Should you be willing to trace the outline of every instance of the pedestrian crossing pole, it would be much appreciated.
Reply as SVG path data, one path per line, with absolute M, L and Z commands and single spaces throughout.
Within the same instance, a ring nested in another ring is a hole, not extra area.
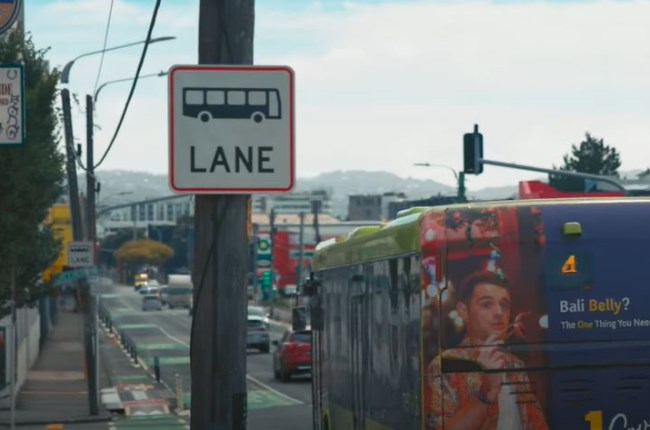
M 194 313 L 193 317 L 190 356 L 191 378 L 191 428 L 198 430 L 245 430 L 247 426 L 246 343 L 246 321 L 248 254 L 248 231 L 247 212 L 250 194 L 236 195 L 197 195 L 195 199 L 195 255 L 192 273 Z M 253 64 L 254 0 L 200 0 L 199 23 L 199 64 Z

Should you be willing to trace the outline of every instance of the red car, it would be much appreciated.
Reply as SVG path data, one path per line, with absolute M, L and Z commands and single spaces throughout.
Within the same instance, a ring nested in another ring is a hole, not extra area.
M 295 374 L 311 373 L 311 330 L 306 330 L 294 331 L 288 330 L 284 335 L 280 341 L 272 341 L 276 348 L 273 354 L 273 366 L 275 378 L 287 381 Z

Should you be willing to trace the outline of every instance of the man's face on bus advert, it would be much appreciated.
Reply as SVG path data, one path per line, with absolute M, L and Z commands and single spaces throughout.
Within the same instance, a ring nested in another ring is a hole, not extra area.
M 505 340 L 506 334 L 510 317 L 510 310 L 511 304 L 509 291 L 502 286 L 489 283 L 478 283 L 474 288 L 472 293 L 467 302 L 459 301 L 457 305 L 457 310 L 465 323 L 466 331 L 466 336 L 472 339 L 480 341 L 485 341 L 488 337 L 493 336 L 499 340 Z

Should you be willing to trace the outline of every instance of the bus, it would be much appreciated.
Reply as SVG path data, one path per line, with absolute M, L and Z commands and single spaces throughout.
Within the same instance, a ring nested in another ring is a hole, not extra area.
M 281 102 L 278 89 L 272 88 L 217 88 L 189 87 L 183 89 L 183 115 L 192 118 L 198 118 L 203 122 L 207 122 L 213 119 L 250 119 L 259 124 L 266 119 L 281 119 Z
M 344 236 L 320 243 L 315 252 L 311 277 L 303 286 L 303 293 L 309 296 L 312 333 L 312 384 L 314 428 L 318 430 L 458 430 L 557 430 L 650 429 L 650 290 L 647 271 L 650 266 L 650 199 L 639 197 L 618 198 L 552 199 L 475 203 L 405 210 L 384 226 L 362 227 Z

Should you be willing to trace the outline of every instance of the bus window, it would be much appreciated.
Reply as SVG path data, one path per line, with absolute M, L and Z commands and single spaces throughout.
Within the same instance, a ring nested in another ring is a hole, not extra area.
M 246 100 L 245 93 L 244 91 L 228 91 L 228 97 L 227 101 L 228 105 L 244 105 L 246 104 Z
M 280 111 L 279 96 L 277 90 L 272 90 L 268 92 L 269 97 L 268 104 L 268 110 L 270 118 L 276 118 L 280 116 Z
M 218 90 L 210 90 L 206 92 L 207 102 L 208 105 L 224 105 L 225 103 L 225 95 L 224 91 Z
M 185 103 L 189 105 L 202 105 L 204 102 L 203 95 L 203 91 L 197 90 L 189 90 L 185 92 Z
M 250 91 L 248 97 L 249 95 L 249 105 L 256 106 L 265 106 L 267 103 L 266 96 L 266 92 L 262 91 Z

